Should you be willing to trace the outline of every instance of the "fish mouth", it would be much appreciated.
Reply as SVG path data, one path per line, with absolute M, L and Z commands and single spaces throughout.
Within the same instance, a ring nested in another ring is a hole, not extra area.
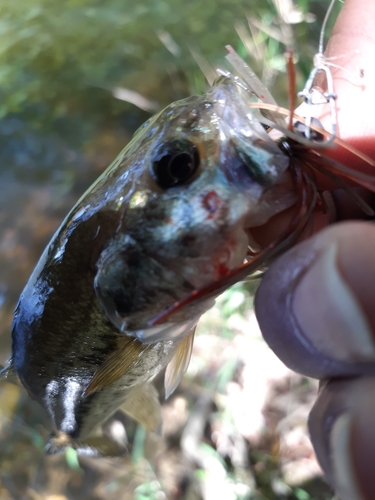
M 262 247 L 255 238 L 252 231 L 253 228 L 245 228 L 244 230 L 247 237 L 248 243 L 248 249 L 252 254 L 256 254 L 262 251 Z M 245 262 L 246 260 L 246 255 L 244 260 Z

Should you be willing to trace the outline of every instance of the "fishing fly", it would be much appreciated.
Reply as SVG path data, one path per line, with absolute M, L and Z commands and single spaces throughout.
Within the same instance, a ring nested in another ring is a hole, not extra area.
M 337 96 L 334 89 L 333 79 L 330 67 L 324 55 L 324 35 L 327 22 L 336 0 L 331 0 L 322 25 L 319 42 L 319 50 L 315 55 L 313 60 L 314 66 L 310 73 L 303 90 L 298 93 L 298 97 L 302 97 L 307 106 L 307 113 L 305 121 L 305 135 L 308 140 L 311 140 L 311 126 L 313 114 L 311 109 L 313 104 L 321 104 L 328 103 L 330 108 L 330 121 L 331 125 L 330 136 L 327 140 L 327 145 L 333 142 L 336 137 L 337 131 L 337 117 L 336 100 Z M 319 74 L 323 74 L 324 78 L 322 86 L 326 86 L 327 90 L 323 94 L 323 100 L 314 98 L 314 93 L 316 93 L 314 86 L 316 79 Z

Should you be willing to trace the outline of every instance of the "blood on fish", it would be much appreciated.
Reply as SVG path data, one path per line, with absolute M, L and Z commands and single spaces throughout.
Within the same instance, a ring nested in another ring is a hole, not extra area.
M 217 267 L 217 271 L 220 276 L 225 276 L 227 275 L 229 270 L 227 266 L 223 264 L 222 264 Z
M 221 204 L 221 199 L 219 195 L 218 195 L 216 191 L 211 190 L 203 196 L 202 203 L 204 207 L 209 213 L 208 217 L 207 218 L 209 219 L 213 217 L 215 212 L 220 208 Z

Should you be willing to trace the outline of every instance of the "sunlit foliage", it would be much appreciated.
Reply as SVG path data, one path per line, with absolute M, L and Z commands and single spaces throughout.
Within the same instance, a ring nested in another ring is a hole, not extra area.
M 217 66 L 223 66 L 224 46 L 230 43 L 244 56 L 250 43 L 254 48 L 251 61 L 262 72 L 265 68 L 283 71 L 282 54 L 284 50 L 285 34 L 280 32 L 280 17 L 271 1 L 250 0 L 191 0 L 144 0 L 140 2 L 125 0 L 94 1 L 90 0 L 3 0 L 0 5 L 0 117 L 12 112 L 22 112 L 36 125 L 45 125 L 57 117 L 84 113 L 87 119 L 105 121 L 120 115 L 129 106 L 113 98 L 111 88 L 118 86 L 129 88 L 155 101 L 161 106 L 193 92 L 202 92 L 207 84 L 201 68 L 212 72 Z M 298 40 L 299 50 L 306 39 L 306 29 L 300 30 L 300 24 L 295 24 L 292 33 L 292 40 Z M 256 16 L 261 27 L 249 26 L 247 19 Z M 305 0 L 301 5 L 301 22 L 308 6 Z

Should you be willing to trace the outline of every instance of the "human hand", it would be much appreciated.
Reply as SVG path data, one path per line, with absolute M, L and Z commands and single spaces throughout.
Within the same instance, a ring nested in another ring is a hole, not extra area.
M 255 302 L 256 314 L 265 339 L 278 356 L 294 371 L 323 380 L 321 390 L 309 420 L 311 438 L 321 465 L 342 500 L 373 500 L 375 496 L 375 429 L 373 423 L 375 412 L 375 224 L 362 222 L 344 222 L 327 228 L 290 250 L 272 265 L 260 285 Z M 371 0 L 347 0 L 336 23 L 327 51 L 327 56 L 343 56 L 334 63 L 345 65 L 349 73 L 339 69 L 332 69 L 337 97 L 339 136 L 375 159 L 375 107 L 372 95 L 375 83 L 375 30 L 373 26 L 375 17 L 375 3 Z M 359 162 L 350 167 L 370 171 Z M 345 158 L 334 152 L 336 159 L 345 163 Z M 274 227 L 270 224 L 267 231 L 272 233 Z M 363 83 L 357 81 L 363 72 Z M 323 124 L 328 116 L 321 116 Z M 346 215 L 350 217 L 350 207 Z

